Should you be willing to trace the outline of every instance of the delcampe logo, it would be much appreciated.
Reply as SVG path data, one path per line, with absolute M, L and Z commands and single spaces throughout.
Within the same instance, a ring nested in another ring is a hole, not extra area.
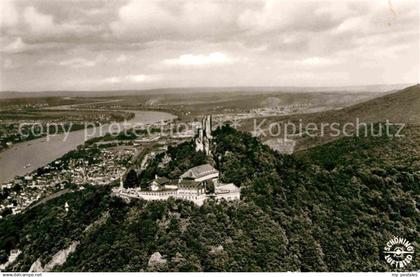
M 396 268 L 403 268 L 409 264 L 413 260 L 414 248 L 410 242 L 404 238 L 395 237 L 389 240 L 384 248 L 384 257 L 387 263 Z

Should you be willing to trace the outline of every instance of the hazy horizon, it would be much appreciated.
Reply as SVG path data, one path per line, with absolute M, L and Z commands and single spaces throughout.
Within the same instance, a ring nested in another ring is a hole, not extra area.
M 188 87 L 166 88 L 123 90 L 72 90 L 50 91 L 0 91 L 0 99 L 36 98 L 51 97 L 116 97 L 120 96 L 122 97 L 140 95 L 190 94 L 195 93 L 200 93 L 204 94 L 212 93 L 216 94 L 225 93 L 242 93 L 248 95 L 267 94 L 276 93 L 280 94 L 301 93 L 343 93 L 354 94 L 369 93 L 379 95 L 386 93 L 391 93 L 403 89 L 416 84 L 395 84 L 391 85 L 377 85 L 355 86 L 327 87 Z

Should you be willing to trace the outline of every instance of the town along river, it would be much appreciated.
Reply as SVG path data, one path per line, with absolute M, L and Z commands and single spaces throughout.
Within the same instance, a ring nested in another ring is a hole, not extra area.
M 0 153 L 0 183 L 8 182 L 16 176 L 22 176 L 59 158 L 68 152 L 75 149 L 86 141 L 86 134 L 88 134 L 88 139 L 105 135 L 109 128 L 110 124 L 106 124 L 101 127 L 102 133 L 99 128 L 74 131 L 67 134 L 67 138 L 65 139 L 66 134 L 64 133 L 49 137 L 48 142 L 46 137 L 16 144 Z M 127 125 L 113 123 L 112 126 L 119 125 L 121 129 L 124 126 L 128 127 L 135 125 L 156 123 L 173 119 L 176 117 L 170 113 L 151 111 L 127 111 L 135 114 L 134 118 L 126 122 Z

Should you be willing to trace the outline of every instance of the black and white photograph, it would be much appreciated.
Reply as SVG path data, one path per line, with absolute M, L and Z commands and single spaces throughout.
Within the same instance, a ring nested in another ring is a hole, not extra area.
M 286 276 L 335 276 L 358 276 L 418 277 L 420 267 L 420 0 L 4 0 L 0 1 L 0 277 L 97 276 L 107 273 L 111 276 L 173 274 L 188 272 L 199 275 L 245 273 L 250 276 L 263 276 L 273 272 Z

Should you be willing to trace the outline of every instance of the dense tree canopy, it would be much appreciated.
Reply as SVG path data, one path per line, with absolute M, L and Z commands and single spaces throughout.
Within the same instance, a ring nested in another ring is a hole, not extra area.
M 58 251 L 66 247 L 73 241 L 80 241 L 80 245 L 63 266 L 54 269 L 60 271 L 316 271 L 395 271 L 384 260 L 382 250 L 387 241 L 394 236 L 404 237 L 418 248 L 419 228 L 420 128 L 410 125 L 405 131 L 406 138 L 347 138 L 290 156 L 277 154 L 249 135 L 227 127 L 216 129 L 213 147 L 215 166 L 220 170 L 222 179 L 241 186 L 242 201 L 216 203 L 209 201 L 199 208 L 190 202 L 175 200 L 152 202 L 138 200 L 127 203 L 110 195 L 110 187 L 89 187 L 83 191 L 72 192 L 16 215 L 0 220 L 0 256 L 15 248 L 21 249 L 23 253 L 11 270 L 26 271 L 39 257 L 44 265 Z M 145 181 L 155 175 L 174 177 L 190 167 L 208 161 L 203 153 L 195 151 L 191 142 L 168 149 L 171 160 L 164 168 L 158 166 L 164 156 L 156 158 L 141 177 Z M 148 266 L 149 257 L 158 251 L 166 261 L 158 266 Z M 418 258 L 403 270 L 415 270 Z M 69 202 L 70 212 L 64 212 L 64 202 Z
M 126 177 L 124 181 L 124 187 L 126 188 L 130 188 L 137 187 L 138 185 L 138 178 L 137 173 L 134 169 L 130 169 L 128 172 Z

